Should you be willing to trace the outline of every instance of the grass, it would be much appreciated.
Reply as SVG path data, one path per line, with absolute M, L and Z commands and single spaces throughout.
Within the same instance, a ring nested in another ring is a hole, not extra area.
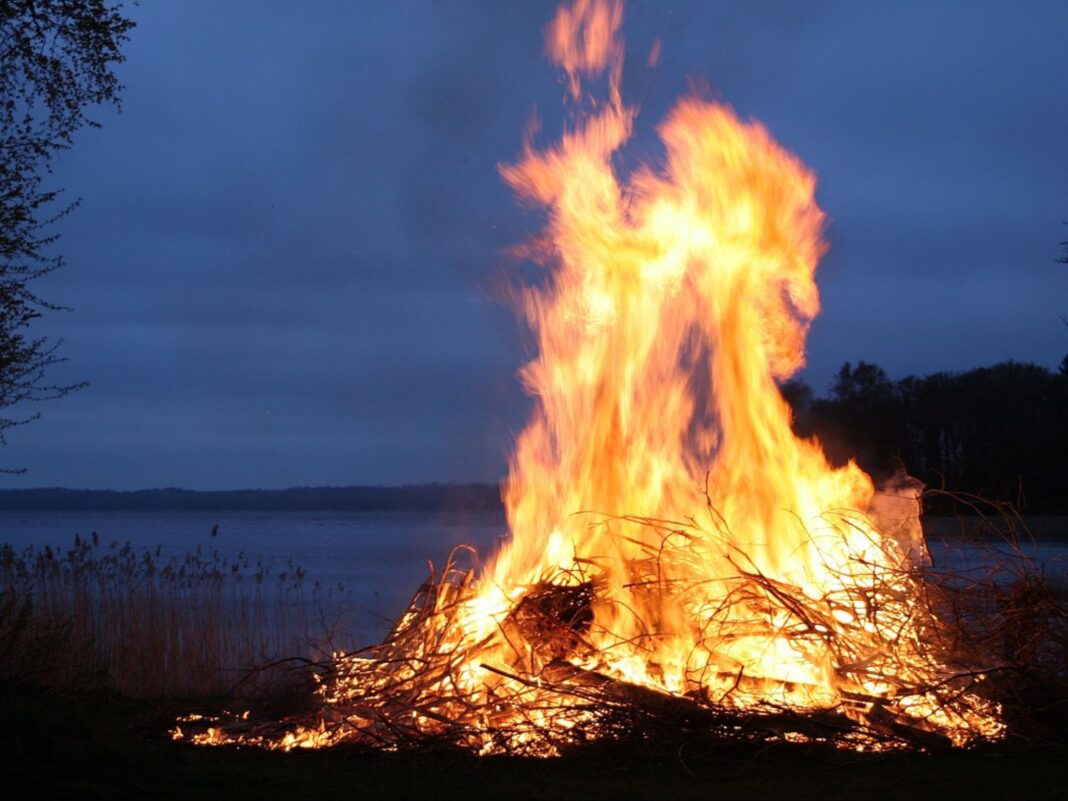
M 277 575 L 261 562 L 225 557 L 200 545 L 190 554 L 165 558 L 160 551 L 138 551 L 128 543 L 102 545 L 96 534 L 87 539 L 76 537 L 70 550 L 0 547 L 0 682 L 70 691 L 106 689 L 131 697 L 215 696 L 240 686 L 247 691 L 268 688 L 293 672 L 286 665 L 306 664 L 331 652 L 340 620 L 328 621 L 324 610 L 338 608 L 335 590 L 307 581 L 303 570 L 291 564 Z

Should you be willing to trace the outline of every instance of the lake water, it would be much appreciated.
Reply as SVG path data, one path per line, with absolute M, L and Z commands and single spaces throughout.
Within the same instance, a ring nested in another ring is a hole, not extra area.
M 128 542 L 137 550 L 159 550 L 164 560 L 172 556 L 181 557 L 200 546 L 208 557 L 217 552 L 220 560 L 229 561 L 241 555 L 254 566 L 261 561 L 275 577 L 297 565 L 306 570 L 306 587 L 317 581 L 331 589 L 332 604 L 350 609 L 345 622 L 356 643 L 366 644 L 382 638 L 429 573 L 428 560 L 439 570 L 454 547 L 463 544 L 472 545 L 485 555 L 495 550 L 506 528 L 502 514 L 470 513 L 431 514 L 419 513 L 355 513 L 317 512 L 272 513 L 234 512 L 195 513 L 163 512 L 0 512 L 0 541 L 21 549 L 27 546 L 68 549 L 78 534 L 84 539 L 97 532 L 102 546 Z M 217 524 L 217 536 L 210 535 Z
M 500 513 L 377 513 L 303 512 L 281 513 L 230 512 L 200 513 L 148 512 L 0 512 L 0 540 L 21 549 L 26 546 L 69 548 L 77 534 L 85 538 L 97 531 L 102 544 L 130 542 L 136 550 L 160 548 L 164 557 L 185 555 L 200 546 L 207 554 L 217 551 L 222 559 L 234 559 L 240 554 L 252 562 L 261 561 L 276 575 L 298 564 L 306 571 L 309 584 L 318 581 L 329 587 L 345 586 L 334 597 L 351 609 L 347 623 L 356 642 L 367 644 L 381 638 L 429 573 L 428 560 L 440 569 L 453 547 L 467 543 L 486 556 L 496 549 L 507 529 Z M 931 552 L 937 565 L 957 569 L 978 568 L 999 556 L 988 548 L 961 543 L 956 522 L 935 520 L 926 524 Z M 1041 518 L 1031 526 L 1035 538 L 1023 544 L 1022 551 L 1039 562 L 1055 578 L 1068 576 L 1068 518 Z M 218 536 L 210 535 L 217 523 Z

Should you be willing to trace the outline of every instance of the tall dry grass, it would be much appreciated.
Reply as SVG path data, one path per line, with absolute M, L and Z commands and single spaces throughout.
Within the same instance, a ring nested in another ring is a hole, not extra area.
M 928 494 L 953 504 L 959 516 L 944 520 L 941 555 L 922 571 L 924 580 L 937 591 L 937 612 L 954 636 L 953 648 L 963 659 L 990 666 L 988 694 L 999 702 L 1012 737 L 1042 741 L 1068 739 L 1068 564 L 1058 557 L 1044 563 L 1033 555 L 1040 542 L 1012 504 L 991 501 L 978 496 L 929 489 Z
M 200 545 L 184 556 L 165 557 L 160 550 L 137 550 L 128 543 L 102 544 L 95 533 L 89 538 L 76 537 L 70 549 L 0 547 L 0 683 L 70 690 L 105 688 L 133 697 L 206 696 L 269 688 L 298 673 L 306 676 L 308 664 L 348 644 L 339 640 L 344 621 L 346 589 L 339 585 L 327 587 L 309 580 L 301 568 L 291 563 L 280 573 L 242 556 L 228 557 Z

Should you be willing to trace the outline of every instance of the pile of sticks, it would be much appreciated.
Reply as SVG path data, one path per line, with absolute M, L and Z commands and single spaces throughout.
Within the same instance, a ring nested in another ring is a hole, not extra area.
M 604 579 L 593 566 L 587 573 L 549 576 L 529 587 L 494 630 L 476 642 L 461 622 L 478 589 L 473 569 L 460 567 L 464 549 L 453 553 L 440 574 L 431 573 L 384 642 L 359 652 L 335 657 L 317 673 L 319 704 L 312 714 L 257 722 L 254 716 L 217 716 L 190 728 L 194 742 L 254 744 L 270 748 L 318 747 L 350 742 L 388 749 L 439 747 L 487 753 L 553 756 L 595 741 L 643 738 L 737 742 L 811 742 L 871 750 L 898 748 L 936 749 L 998 738 L 997 704 L 983 694 L 984 681 L 1000 666 L 983 662 L 960 631 L 949 631 L 940 618 L 948 597 L 918 571 L 903 567 L 887 581 L 842 584 L 842 589 L 815 600 L 786 582 L 768 577 L 737 555 L 729 557 L 735 569 L 720 609 L 703 609 L 710 653 L 718 643 L 768 630 L 768 620 L 776 618 L 774 636 L 790 638 L 796 648 L 830 652 L 839 683 L 836 704 L 803 707 L 767 700 L 782 696 L 782 682 L 708 663 L 692 676 L 692 689 L 680 695 L 632 683 L 601 669 L 589 637 Z M 661 567 L 668 541 L 681 550 L 697 540 L 670 526 L 659 549 L 631 565 L 634 592 L 669 593 L 685 605 L 688 587 L 664 582 Z M 663 522 L 629 519 L 642 525 L 663 526 Z M 844 626 L 843 609 L 856 619 Z

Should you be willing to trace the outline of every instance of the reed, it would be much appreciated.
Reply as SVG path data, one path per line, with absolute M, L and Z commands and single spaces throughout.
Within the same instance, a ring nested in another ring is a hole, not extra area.
M 347 589 L 342 585 L 328 586 L 309 580 L 303 569 L 291 562 L 280 572 L 240 554 L 232 558 L 202 544 L 183 556 L 165 556 L 160 548 L 141 551 L 126 543 L 103 544 L 95 532 L 88 539 L 77 536 L 69 549 L 0 546 L 0 683 L 58 690 L 109 689 L 131 697 L 211 696 L 272 690 L 307 673 L 307 665 L 336 649 L 347 611 Z

